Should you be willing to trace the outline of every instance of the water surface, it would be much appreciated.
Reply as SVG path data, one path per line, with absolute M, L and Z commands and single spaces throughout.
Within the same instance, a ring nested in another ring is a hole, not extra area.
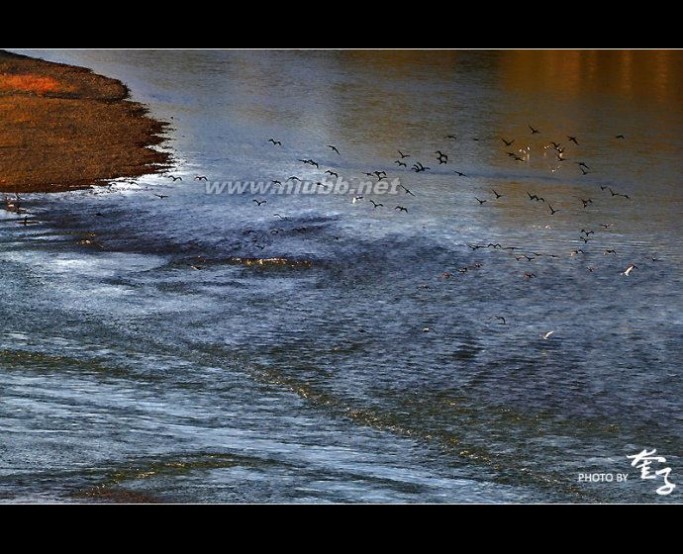
M 33 223 L 23 227 L 14 214 L 0 213 L 0 437 L 0 498 L 6 501 L 78 501 L 121 488 L 170 502 L 662 502 L 678 500 L 680 488 L 666 498 L 654 493 L 659 482 L 644 480 L 626 457 L 649 447 L 666 457 L 674 483 L 683 476 L 681 244 L 682 158 L 678 135 L 683 125 L 683 55 L 679 52 L 491 52 L 21 51 L 47 59 L 80 65 L 123 80 L 156 117 L 171 123 L 168 144 L 183 182 L 155 175 L 93 191 L 25 198 Z M 416 194 L 368 195 L 354 203 L 352 195 L 207 194 L 193 176 L 204 173 L 210 181 L 283 181 L 293 174 L 316 181 L 329 169 L 353 181 L 380 169 Z M 284 257 L 309 263 L 296 266 L 242 266 L 233 257 Z M 627 483 L 578 483 L 582 472 L 629 473 Z M 398 150 L 409 155 L 407 168 L 397 166 Z M 409 169 L 416 160 L 432 169 L 418 173 Z M 448 154 L 448 163 L 438 164 L 435 150 Z M 565 148 L 561 162 L 551 140 Z M 316 159 L 319 170 L 297 160 Z

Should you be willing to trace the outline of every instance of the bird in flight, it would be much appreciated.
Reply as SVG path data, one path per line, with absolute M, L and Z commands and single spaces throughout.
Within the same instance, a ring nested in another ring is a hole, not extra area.
M 411 156 L 409 154 L 405 154 L 403 153 L 399 150 L 397 150 L 402 160 L 403 159 L 409 157 Z
M 546 340 L 552 336 L 555 332 L 554 330 L 548 332 L 543 335 L 543 339 Z
M 495 315 L 495 319 L 500 320 L 504 326 L 506 324 L 506 320 L 504 316 L 497 315 L 496 317 Z
M 199 181 L 208 181 L 207 177 L 203 175 L 198 175 L 194 177 L 194 180 Z
M 175 176 L 171 175 L 169 175 L 169 179 L 170 178 L 175 182 L 179 180 L 182 181 L 182 177 Z
M 496 198 L 497 199 L 498 199 L 504 196 L 503 195 L 499 193 L 494 189 L 491 189 L 491 190 L 494 194 Z
M 381 203 L 378 203 L 371 199 L 370 198 L 370 203 L 372 203 L 374 208 L 382 207 L 385 206 Z
M 515 142 L 515 139 L 509 140 L 504 139 L 506 138 L 501 137 L 501 139 L 505 145 L 509 147 L 510 146 Z
M 405 192 L 406 194 L 410 194 L 411 196 L 415 196 L 415 194 L 413 193 L 403 185 L 399 183 L 398 186 L 402 188 Z
M 579 145 L 579 144 L 576 137 L 574 136 L 567 136 L 567 137 L 570 143 L 571 141 L 577 145 Z
M 549 209 L 551 213 L 552 216 L 560 210 L 553 209 L 553 208 L 549 203 L 548 205 Z
M 328 147 L 329 148 L 335 152 L 339 155 L 340 155 L 340 153 L 336 146 L 332 145 L 327 145 Z
M 261 205 L 266 203 L 267 201 L 268 200 L 263 200 L 253 199 L 253 203 L 254 202 L 258 205 L 256 206 L 261 206 Z
M 159 198 L 162 199 L 169 197 L 166 195 L 155 194 L 153 195 Z M 96 215 L 103 215 L 98 212 Z
M 615 139 L 625 139 L 625 136 L 623 134 L 619 134 L 615 136 Z
M 467 175 L 462 172 L 458 171 L 459 170 L 454 170 L 454 171 L 458 176 L 463 177 L 467 177 Z
M 282 145 L 281 141 L 277 141 L 273 138 L 270 138 L 268 142 L 270 142 L 275 146 L 282 146 Z
M 632 263 L 624 270 L 622 274 L 626 276 L 629 276 L 633 269 L 638 269 L 638 266 Z
M 339 177 L 338 173 L 335 172 L 330 170 L 326 170 L 325 173 L 338 178 Z
M 301 179 L 299 177 L 295 176 L 291 176 L 286 180 L 288 181 L 293 180 L 302 182 L 301 181 Z
M 529 129 L 531 130 L 531 134 L 536 134 L 540 133 L 540 131 L 532 126 L 530 125 L 528 125 Z
M 398 164 L 399 167 L 407 167 L 407 164 L 404 162 L 400 160 L 395 160 L 394 164 L 395 163 Z
M 475 198 L 479 203 L 479 205 L 482 205 L 488 201 L 486 199 L 482 200 L 476 197 Z
M 274 180 L 270 182 L 276 186 L 280 186 L 282 185 L 281 181 L 277 180 Z
M 403 211 L 407 213 L 408 211 L 408 209 L 402 206 L 398 205 L 395 208 L 395 210 Z

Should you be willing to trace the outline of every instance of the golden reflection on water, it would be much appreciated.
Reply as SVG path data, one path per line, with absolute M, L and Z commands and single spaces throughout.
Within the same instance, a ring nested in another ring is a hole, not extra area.
M 551 93 L 570 97 L 586 93 L 598 93 L 619 94 L 630 100 L 645 99 L 663 103 L 680 102 L 683 97 L 683 51 L 660 50 L 644 51 L 623 50 L 619 51 L 518 51 L 502 51 L 499 64 L 502 85 L 511 90 L 531 92 L 545 91 Z

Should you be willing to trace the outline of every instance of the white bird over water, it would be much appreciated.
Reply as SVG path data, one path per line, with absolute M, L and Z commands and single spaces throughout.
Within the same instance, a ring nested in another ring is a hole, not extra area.
M 553 330 L 548 332 L 543 335 L 543 339 L 546 340 L 556 332 Z
M 630 264 L 625 270 L 623 273 L 623 275 L 627 276 L 631 273 L 633 269 L 638 269 L 638 267 L 634 264 Z

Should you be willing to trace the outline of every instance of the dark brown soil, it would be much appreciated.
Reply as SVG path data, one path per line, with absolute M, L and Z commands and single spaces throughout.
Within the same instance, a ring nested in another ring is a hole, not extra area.
M 128 90 L 120 81 L 98 75 L 87 69 L 30 58 L 0 51 L 0 192 L 55 192 L 101 184 L 116 178 L 138 176 L 167 169 L 169 156 L 150 147 L 161 143 L 166 124 L 152 119 L 143 105 L 128 100 Z

